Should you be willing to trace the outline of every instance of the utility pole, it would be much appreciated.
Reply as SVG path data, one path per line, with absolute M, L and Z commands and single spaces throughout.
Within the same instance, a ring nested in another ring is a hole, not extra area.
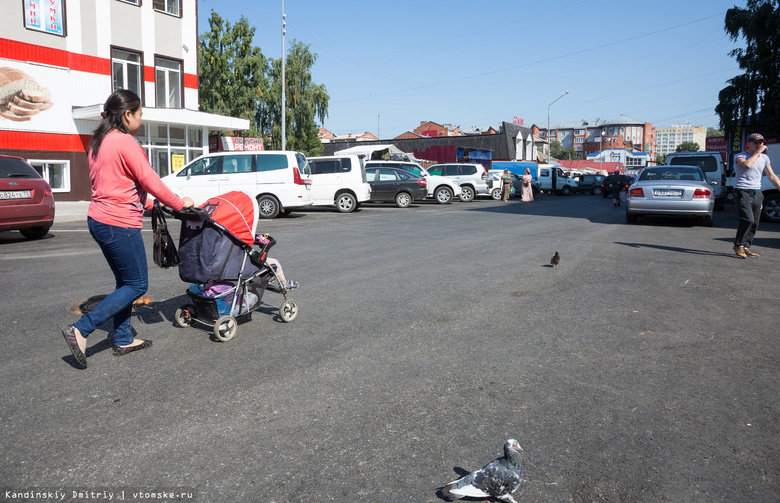
M 284 12 L 284 0 L 282 0 L 282 78 L 282 86 L 281 106 L 282 110 L 281 139 L 281 150 L 286 150 L 286 88 L 285 71 L 286 49 L 285 43 L 286 25 L 286 15 Z

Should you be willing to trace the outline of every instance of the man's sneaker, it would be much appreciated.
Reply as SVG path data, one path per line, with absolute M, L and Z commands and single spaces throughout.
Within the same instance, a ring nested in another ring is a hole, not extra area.
M 746 249 L 742 246 L 734 246 L 733 249 L 734 250 L 737 257 L 742 259 L 746 259 L 747 258 Z
M 746 256 L 754 257 L 758 257 L 761 255 L 752 252 L 747 248 L 745 246 L 744 251 L 744 252 Z
M 298 287 L 299 283 L 296 281 L 287 279 L 282 283 L 285 289 L 288 290 L 292 290 Z

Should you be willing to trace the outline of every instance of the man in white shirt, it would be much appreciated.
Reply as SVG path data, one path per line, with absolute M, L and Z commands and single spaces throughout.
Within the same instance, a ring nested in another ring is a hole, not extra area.
M 738 258 L 745 259 L 749 256 L 758 258 L 759 254 L 751 252 L 750 247 L 757 230 L 763 201 L 763 194 L 761 190 L 761 183 L 762 175 L 766 174 L 771 183 L 780 190 L 780 180 L 772 170 L 769 157 L 764 153 L 767 149 L 764 138 L 761 134 L 753 133 L 746 140 L 745 150 L 735 156 L 735 180 L 733 194 L 740 220 L 733 248 Z

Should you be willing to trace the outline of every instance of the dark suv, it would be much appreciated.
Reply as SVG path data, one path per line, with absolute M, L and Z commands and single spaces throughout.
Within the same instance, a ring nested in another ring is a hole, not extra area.
M 604 178 L 601 185 L 603 199 L 611 196 L 613 190 L 618 190 L 621 188 L 628 188 L 633 182 L 635 178 L 620 174 L 613 174 Z
M 594 195 L 598 195 L 602 193 L 602 183 L 605 177 L 601 175 L 593 175 L 585 174 L 583 175 L 577 175 L 572 178 L 579 183 L 578 184 L 575 191 L 579 193 L 589 193 Z

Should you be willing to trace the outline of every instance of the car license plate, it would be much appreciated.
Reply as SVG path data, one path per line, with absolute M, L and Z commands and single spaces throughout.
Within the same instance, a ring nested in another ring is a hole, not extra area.
M 6 200 L 13 199 L 28 199 L 32 198 L 30 190 L 23 190 L 19 191 L 0 191 L 0 199 Z
M 682 190 L 654 190 L 652 195 L 659 197 L 680 197 L 684 194 Z

